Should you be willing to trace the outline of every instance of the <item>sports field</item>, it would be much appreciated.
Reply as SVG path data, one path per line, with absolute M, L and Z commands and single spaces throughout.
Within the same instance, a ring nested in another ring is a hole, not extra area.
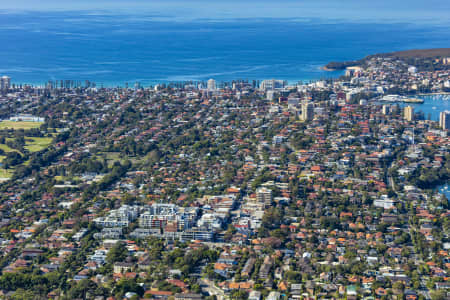
M 38 128 L 44 123 L 40 122 L 25 122 L 5 121 L 1 121 L 0 124 L 0 130 L 3 129 L 27 129 Z

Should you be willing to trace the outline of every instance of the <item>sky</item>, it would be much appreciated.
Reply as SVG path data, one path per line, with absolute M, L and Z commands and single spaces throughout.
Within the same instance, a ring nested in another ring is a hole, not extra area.
M 211 0 L 134 0 L 127 1 L 111 0 L 34 0 L 0 0 L 0 8 L 3 12 L 12 10 L 47 11 L 61 10 L 66 11 L 80 11 L 92 12 L 134 14 L 144 13 L 191 19 L 222 19 L 245 18 L 301 18 L 348 19 L 377 21 L 422 22 L 447 22 L 450 18 L 450 1 L 444 0 L 320 0 L 279 0 L 275 1 L 261 0 L 229 0 L 225 1 Z

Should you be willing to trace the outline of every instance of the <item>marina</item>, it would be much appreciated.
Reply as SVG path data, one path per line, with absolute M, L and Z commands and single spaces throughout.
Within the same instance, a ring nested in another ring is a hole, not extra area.
M 447 199 L 450 200 L 450 182 L 448 182 L 445 184 L 437 187 L 437 189 L 439 192 L 441 194 L 445 196 L 446 196 Z
M 435 121 L 439 121 L 439 115 L 441 111 L 450 110 L 450 94 L 430 94 L 428 95 L 421 95 L 417 97 L 422 99 L 424 103 L 404 103 L 406 102 L 399 103 L 400 107 L 410 106 L 414 107 L 415 111 L 424 113 L 424 119 L 429 119 Z
M 414 103 L 423 103 L 424 101 L 423 99 L 397 95 L 386 95 L 377 100 L 383 102 L 395 102 Z
M 376 100 L 379 104 L 393 103 L 397 103 L 402 108 L 408 106 L 412 106 L 415 110 L 415 112 L 422 112 L 425 119 L 431 119 L 429 120 L 439 121 L 439 115 L 441 111 L 450 110 L 450 94 L 446 93 L 436 93 L 434 94 L 419 94 L 413 98 L 403 96 L 395 95 L 387 95 L 383 97 Z M 417 99 L 412 101 L 411 99 Z

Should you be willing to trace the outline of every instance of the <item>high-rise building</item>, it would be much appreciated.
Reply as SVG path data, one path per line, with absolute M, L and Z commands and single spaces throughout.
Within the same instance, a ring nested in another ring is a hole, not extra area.
M 211 91 L 216 90 L 216 81 L 213 79 L 209 79 L 207 83 L 207 89 Z
M 269 207 L 271 205 L 272 201 L 272 190 L 264 187 L 263 187 L 256 189 L 256 196 L 257 200 L 259 203 L 263 203 L 265 207 Z
M 11 84 L 11 78 L 7 76 L 4 76 L 0 78 L 0 90 L 8 90 L 10 88 Z
M 275 99 L 275 91 L 271 90 L 268 90 L 266 93 L 266 99 L 272 101 Z
M 410 106 L 408 106 L 404 108 L 404 118 L 409 121 L 415 120 L 414 119 L 414 108 Z
M 273 79 L 269 80 L 263 80 L 260 85 L 260 89 L 263 90 L 269 90 L 280 89 L 284 88 L 287 84 L 287 82 L 283 80 L 278 80 Z
M 301 119 L 304 121 L 309 121 L 313 119 L 314 117 L 314 107 L 312 103 L 308 102 L 302 104 Z
M 383 105 L 382 108 L 382 112 L 384 115 L 388 115 L 390 112 L 390 106 L 388 105 Z
M 440 114 L 440 119 L 439 123 L 440 127 L 444 130 L 450 130 L 450 110 L 446 110 L 448 111 L 442 111 Z

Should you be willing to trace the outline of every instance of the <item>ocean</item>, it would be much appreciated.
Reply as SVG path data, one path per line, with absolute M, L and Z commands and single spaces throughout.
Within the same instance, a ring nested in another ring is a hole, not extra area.
M 383 18 L 377 15 L 370 15 L 371 11 L 363 7 L 358 9 L 333 8 L 329 2 L 325 12 L 311 6 L 314 1 L 308 0 L 309 6 L 296 7 L 296 2 L 280 1 L 293 7 L 283 10 L 267 7 L 259 12 L 255 1 L 248 2 L 256 9 L 249 9 L 247 13 L 241 6 L 226 6 L 193 10 L 174 5 L 159 9 L 138 10 L 135 5 L 127 10 L 103 10 L 99 7 L 76 7 L 62 10 L 38 7 L 29 10 L 0 7 L 0 75 L 9 75 L 14 83 L 44 84 L 49 80 L 89 80 L 105 86 L 121 86 L 138 82 L 145 86 L 163 82 L 186 81 L 202 81 L 213 78 L 219 81 L 243 80 L 284 79 L 292 83 L 339 76 L 341 72 L 325 72 L 319 68 L 331 61 L 341 61 L 358 59 L 370 54 L 417 48 L 449 47 L 450 36 L 449 17 L 441 13 L 437 19 L 431 17 L 438 12 L 416 11 L 412 14 L 407 11 L 381 11 Z

